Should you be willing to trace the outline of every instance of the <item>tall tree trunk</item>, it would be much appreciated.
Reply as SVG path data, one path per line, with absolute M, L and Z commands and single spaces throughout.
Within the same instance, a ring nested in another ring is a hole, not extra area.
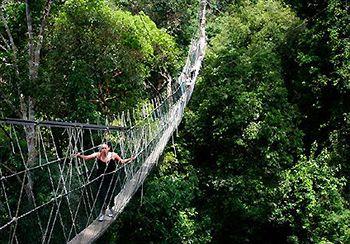
M 40 61 L 40 55 L 43 43 L 44 31 L 46 26 L 46 22 L 50 12 L 52 0 L 47 0 L 45 6 L 39 31 L 38 35 L 35 39 L 33 28 L 32 20 L 29 3 L 29 0 L 26 0 L 26 15 L 28 34 L 28 46 L 29 58 L 28 62 L 29 68 L 29 80 L 31 84 L 35 84 L 38 78 L 38 72 Z M 37 140 L 35 128 L 35 125 L 28 125 L 24 127 L 25 131 L 27 146 L 28 153 L 27 158 L 27 167 L 34 167 L 37 157 L 37 148 L 36 150 Z M 20 101 L 21 105 L 21 113 L 23 119 L 31 120 L 35 120 L 34 99 L 30 95 L 26 97 L 22 96 Z M 34 201 L 33 186 L 34 182 L 33 181 L 32 173 L 28 171 L 27 178 L 28 181 L 25 187 L 25 190 L 28 198 L 32 201 Z
M 38 78 L 38 73 L 40 61 L 40 55 L 43 43 L 45 29 L 47 20 L 49 16 L 53 0 L 46 0 L 42 16 L 41 17 L 41 23 L 39 27 L 37 36 L 34 32 L 30 8 L 30 0 L 25 0 L 26 8 L 26 16 L 28 40 L 28 52 L 29 56 L 28 65 L 29 80 L 32 85 L 34 85 Z M 18 69 L 17 48 L 14 42 L 13 36 L 9 27 L 7 19 L 4 13 L 6 1 L 1 1 L 0 8 L 0 20 L 4 26 L 7 37 L 6 39 L 2 34 L 0 37 L 4 44 L 0 48 L 12 51 L 12 62 L 16 72 L 17 80 L 19 80 L 19 76 L 20 70 Z M 23 95 L 24 93 L 21 89 L 20 85 L 16 82 L 15 86 L 17 94 L 20 98 L 20 109 L 16 109 L 16 113 L 23 119 L 28 120 L 35 120 L 34 98 L 30 95 Z M 26 138 L 28 153 L 25 166 L 29 168 L 34 166 L 37 158 L 37 151 L 36 147 L 37 143 L 36 138 L 35 125 L 26 125 L 24 128 Z M 34 200 L 33 187 L 33 178 L 30 171 L 27 175 L 27 182 L 25 189 L 27 196 L 30 201 Z M 5 98 L 4 100 L 12 107 L 14 107 L 11 102 L 4 93 L 0 93 L 0 97 Z
M 26 138 L 27 146 L 27 153 L 26 167 L 30 168 L 34 166 L 36 161 L 37 156 L 37 152 L 36 145 L 37 145 L 35 129 L 35 125 L 25 125 L 24 128 Z M 22 117 L 23 119 L 34 120 L 34 105 L 33 100 L 31 97 L 25 98 L 23 95 L 20 100 L 21 104 L 21 111 Z M 25 191 L 28 198 L 33 204 L 34 202 L 33 183 L 34 185 L 32 174 L 30 170 L 27 174 L 27 183 L 25 186 Z

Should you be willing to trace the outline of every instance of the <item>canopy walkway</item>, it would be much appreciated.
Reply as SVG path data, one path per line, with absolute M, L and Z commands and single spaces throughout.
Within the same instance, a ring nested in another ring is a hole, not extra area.
M 75 243 L 91 243 L 101 236 L 116 219 L 141 185 L 153 167 L 157 162 L 173 133 L 180 123 L 186 106 L 191 96 L 203 59 L 206 45 L 205 24 L 206 0 L 201 0 L 199 15 L 199 32 L 195 40 L 191 44 L 186 62 L 177 80 L 176 87 L 171 94 L 162 98 L 154 98 L 141 108 L 121 113 L 114 120 L 112 124 L 103 125 L 44 121 L 33 121 L 14 119 L 0 119 L 0 133 L 3 133 L 6 139 L 0 142 L 0 243 L 60 243 L 64 242 Z M 106 140 L 113 142 L 114 149 L 124 158 L 135 155 L 136 159 L 131 162 L 119 165 L 114 171 L 100 175 L 96 175 L 97 164 L 95 160 L 91 161 L 85 161 L 75 156 L 77 152 L 92 153 Z M 113 192 L 114 200 L 113 210 L 115 214 L 101 222 L 96 219 L 101 209 L 97 200 L 104 177 L 110 173 L 113 178 L 107 190 Z M 32 131 L 35 141 L 34 146 L 27 135 L 28 131 Z

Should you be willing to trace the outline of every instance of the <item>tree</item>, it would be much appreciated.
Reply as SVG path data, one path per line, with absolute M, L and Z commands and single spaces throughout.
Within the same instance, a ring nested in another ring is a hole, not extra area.
M 296 107 L 288 101 L 288 91 L 284 85 L 280 47 L 285 44 L 287 31 L 300 23 L 291 10 L 277 1 L 245 1 L 241 4 L 232 5 L 227 13 L 215 20 L 209 50 L 206 57 L 203 78 L 198 84 L 186 118 L 187 138 L 191 140 L 194 153 L 194 163 L 203 173 L 200 182 L 207 182 L 200 187 L 209 200 L 208 208 L 215 224 L 213 238 L 218 242 L 270 241 L 275 240 L 284 241 L 283 231 L 267 221 L 272 212 L 271 204 L 274 200 L 274 190 L 281 178 L 281 172 L 293 165 L 302 149 L 302 132 L 298 129 L 299 115 Z M 282 234 L 273 237 L 262 234 L 273 230 Z
M 143 12 L 148 16 L 156 23 L 158 27 L 166 29 L 168 33 L 176 38 L 178 44 L 182 45 L 186 47 L 188 46 L 195 32 L 197 25 L 197 18 L 198 7 L 199 1 L 195 0 L 162 0 L 158 1 L 144 0 L 139 1 L 131 0 L 125 0 L 121 1 L 116 1 L 118 5 L 129 10 L 134 13 L 138 13 Z
M 136 194 L 125 212 L 121 214 L 120 218 L 112 229 L 98 242 L 103 243 L 112 240 L 116 242 L 154 242 L 177 243 L 209 243 L 211 239 L 210 230 L 211 223 L 209 216 L 202 214 L 195 205 L 198 193 L 198 177 L 196 171 L 188 162 L 187 157 L 189 153 L 186 149 L 176 144 L 178 154 L 174 154 L 173 148 L 169 147 L 163 158 L 154 172 L 150 175 L 142 188 L 142 192 L 140 191 Z M 141 199 L 138 197 L 141 193 Z
M 2 1 L 0 11 L 0 32 L 1 36 L 0 56 L 3 62 L 0 63 L 0 93 L 6 104 L 1 103 L 1 110 L 5 117 L 17 117 L 30 120 L 48 118 L 83 121 L 87 119 L 95 119 L 107 115 L 115 114 L 136 104 L 149 95 L 145 90 L 145 81 L 152 76 L 152 72 L 157 74 L 166 69 L 173 73 L 176 69 L 178 51 L 172 38 L 163 31 L 159 30 L 151 20 L 145 15 L 134 16 L 127 12 L 119 10 L 102 0 L 86 1 L 79 1 L 57 1 L 52 16 L 50 16 L 53 1 Z M 28 148 L 25 163 L 29 168 L 35 164 L 37 158 L 35 128 L 33 124 L 23 127 Z M 27 182 L 26 191 L 29 198 L 33 199 L 33 177 L 29 172 Z M 158 81 L 162 84 L 168 81 L 164 78 Z
M 34 120 L 35 112 L 35 100 L 32 89 L 27 88 L 34 87 L 38 81 L 38 74 L 41 63 L 41 53 L 49 15 L 51 10 L 52 0 L 40 1 L 34 3 L 28 0 L 24 2 L 18 1 L 1 1 L 0 12 L 0 20 L 1 18 L 0 31 L 2 44 L 1 47 L 1 56 L 3 61 L 0 65 L 0 70 L 2 71 L 0 87 L 0 93 L 7 106 L 12 109 L 12 113 L 23 119 Z M 28 166 L 34 165 L 37 152 L 35 149 L 36 142 L 34 125 L 29 125 L 24 127 L 28 151 L 26 162 Z M 30 172 L 27 177 L 26 192 L 29 199 L 34 199 L 33 194 L 33 184 Z M 27 29 L 25 34 L 22 19 L 25 15 Z M 12 29 L 20 22 L 19 28 Z
M 67 1 L 59 13 L 53 20 L 53 24 L 49 34 L 45 57 L 45 69 L 43 69 L 43 77 L 42 88 L 45 92 L 40 105 L 40 111 L 48 116 L 62 118 L 68 118 L 72 120 L 96 119 L 102 115 L 111 115 L 135 106 L 139 101 L 162 91 L 149 89 L 149 84 L 145 81 L 160 78 L 155 82 L 162 85 L 168 82 L 165 77 L 159 78 L 161 71 L 166 70 L 172 73 L 176 70 L 178 50 L 172 38 L 163 31 L 159 30 L 151 20 L 143 14 L 139 15 L 133 15 L 128 12 L 120 10 L 100 0 L 90 1 Z M 53 100 L 52 107 L 48 109 L 45 100 L 46 94 L 52 94 Z
M 331 155 L 325 149 L 320 155 L 316 156 L 313 153 L 308 160 L 304 155 L 297 164 L 291 169 L 285 172 L 279 188 L 280 194 L 280 200 L 275 203 L 274 217 L 277 221 L 287 224 L 290 229 L 290 234 L 289 239 L 297 243 L 315 242 L 316 243 L 346 243 L 350 241 L 350 233 L 349 229 L 350 221 L 350 211 L 341 193 L 342 189 L 345 185 L 345 178 L 340 179 L 336 177 L 335 171 L 329 165 Z
M 288 88 L 291 102 L 297 105 L 301 115 L 301 128 L 305 135 L 304 139 L 306 150 L 310 153 L 311 145 L 317 140 L 318 153 L 327 147 L 330 151 L 335 150 L 338 160 L 333 161 L 342 165 L 343 170 L 338 173 L 345 176 L 350 174 L 348 163 L 349 157 L 349 141 L 348 120 L 350 111 L 349 88 L 350 73 L 349 56 L 349 39 L 350 29 L 348 24 L 349 20 L 349 5 L 339 0 L 329 1 L 288 1 L 305 22 L 288 35 L 288 50 L 284 50 L 285 55 L 283 61 L 284 78 Z

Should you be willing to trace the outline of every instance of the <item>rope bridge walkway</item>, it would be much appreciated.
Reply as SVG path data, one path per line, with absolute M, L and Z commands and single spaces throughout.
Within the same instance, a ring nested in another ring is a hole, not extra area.
M 201 0 L 200 9 L 200 25 L 198 38 L 191 44 L 184 68 L 178 78 L 176 90 L 167 97 L 153 99 L 139 110 L 124 112 L 117 116 L 113 124 L 118 124 L 118 126 L 106 126 L 87 124 L 46 121 L 41 122 L 15 119 L 0 119 L 0 131 L 3 135 L 0 144 L 0 243 L 90 243 L 97 239 L 113 223 L 137 190 L 142 184 L 152 168 L 157 162 L 171 136 L 178 126 L 181 120 L 186 106 L 190 98 L 203 60 L 206 43 L 205 30 L 205 16 L 206 0 Z M 122 158 L 137 156 L 134 161 L 118 165 L 113 171 L 98 175 L 96 173 L 98 166 L 96 160 L 86 161 L 75 156 L 77 152 L 89 154 L 97 150 L 105 140 L 111 141 Z M 108 178 L 109 182 L 108 191 L 114 196 L 113 217 L 107 217 L 102 223 L 97 220 L 101 207 L 98 198 L 104 178 Z M 35 147 L 30 146 L 33 138 Z M 28 132 L 33 134 L 28 138 Z M 34 155 L 35 160 L 29 160 Z

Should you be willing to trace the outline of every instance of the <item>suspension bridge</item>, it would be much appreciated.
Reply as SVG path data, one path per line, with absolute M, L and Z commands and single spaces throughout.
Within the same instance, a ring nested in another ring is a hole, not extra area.
M 199 28 L 197 37 L 191 43 L 185 64 L 178 78 L 172 93 L 152 99 L 140 109 L 123 112 L 105 125 L 59 122 L 55 121 L 34 121 L 15 119 L 0 119 L 0 130 L 7 138 L 1 143 L 4 149 L 0 155 L 0 243 L 91 243 L 101 236 L 116 219 L 142 184 L 153 167 L 157 162 L 173 133 L 180 123 L 186 106 L 192 94 L 196 80 L 200 70 L 206 47 L 205 24 L 206 0 L 201 0 L 199 12 Z M 112 172 L 96 175 L 97 165 L 95 160 L 87 161 L 77 157 L 75 153 L 89 154 L 98 149 L 100 144 L 107 140 L 112 141 L 115 150 L 124 158 L 134 155 L 136 160 L 123 164 L 119 164 Z M 110 206 L 114 213 L 113 217 L 108 217 L 100 223 L 97 218 L 101 207 L 97 201 L 103 180 L 107 175 L 111 175 L 112 179 L 107 190 L 113 193 L 114 206 Z M 30 148 L 26 131 L 33 131 L 33 137 L 35 141 L 35 148 Z M 35 160 L 29 163 L 30 152 L 35 152 Z

